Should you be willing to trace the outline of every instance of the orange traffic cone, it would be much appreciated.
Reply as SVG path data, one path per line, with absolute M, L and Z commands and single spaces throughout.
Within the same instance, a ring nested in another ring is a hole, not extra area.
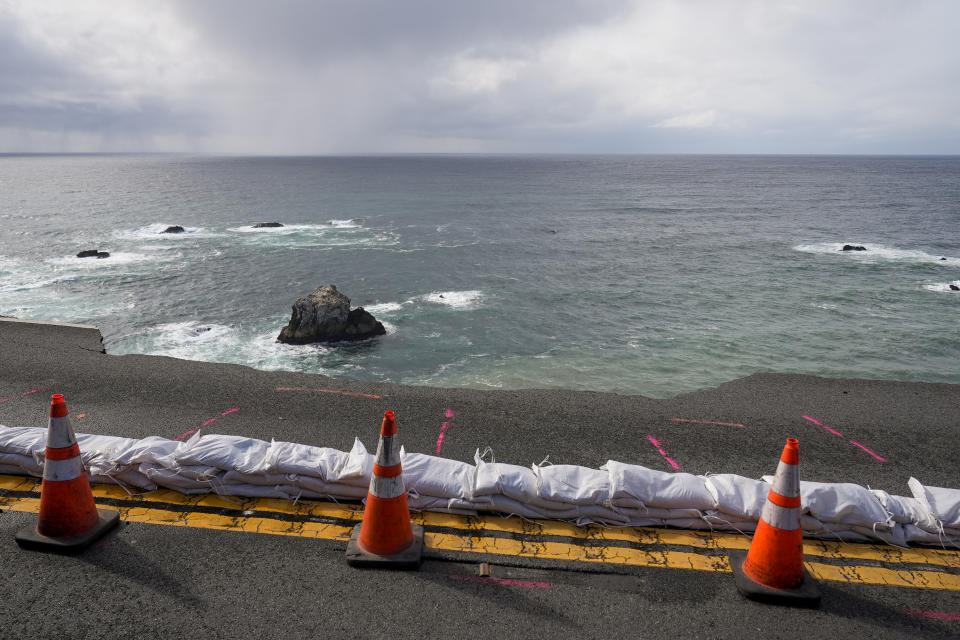
M 423 527 L 411 524 L 401 466 L 394 413 L 388 410 L 384 415 L 378 447 L 362 522 L 354 527 L 347 549 L 347 563 L 353 566 L 388 566 L 398 568 L 416 568 L 421 562 L 423 543 Z
M 45 456 L 44 473 L 41 489 L 39 516 L 37 524 L 19 531 L 15 536 L 16 542 L 23 548 L 61 552 L 77 551 L 89 545 L 117 524 L 119 520 L 119 513 L 112 511 L 100 511 L 95 506 L 88 478 L 82 464 L 79 448 L 70 422 L 68 410 L 62 394 L 55 394 L 52 398 Z
M 803 562 L 803 533 L 800 523 L 801 503 L 798 467 L 799 452 L 797 439 L 789 437 L 782 453 L 779 465 L 756 531 L 748 552 L 731 552 L 730 561 L 738 589 L 748 598 L 780 604 L 799 606 L 817 606 L 821 600 L 818 585 L 805 570 Z

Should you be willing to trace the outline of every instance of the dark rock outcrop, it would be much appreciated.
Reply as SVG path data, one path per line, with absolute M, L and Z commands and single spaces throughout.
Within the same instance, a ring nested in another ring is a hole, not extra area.
M 260 222 L 253 225 L 252 228 L 278 228 L 285 226 L 281 223 L 277 222 Z
M 184 227 L 177 225 L 167 227 L 164 231 L 160 233 L 184 233 L 185 231 Z
M 386 334 L 383 325 L 361 307 L 351 310 L 349 298 L 337 290 L 335 285 L 330 284 L 318 287 L 313 293 L 297 298 L 292 307 L 292 316 L 290 322 L 281 331 L 277 339 L 281 342 L 289 344 L 305 344 L 319 342 L 355 341 Z
M 949 286 L 951 291 L 960 291 L 960 286 L 954 285 L 955 284 L 950 284 Z
M 79 252 L 76 256 L 78 258 L 83 258 L 94 257 L 100 259 L 107 258 L 110 256 L 109 252 L 103 252 L 95 249 L 93 250 L 84 250 Z
M 845 244 L 841 250 L 842 251 L 867 251 L 866 247 L 859 245 L 853 245 Z

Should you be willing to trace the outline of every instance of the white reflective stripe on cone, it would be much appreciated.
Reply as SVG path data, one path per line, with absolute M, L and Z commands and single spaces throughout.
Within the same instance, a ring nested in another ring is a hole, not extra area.
M 405 489 L 401 474 L 394 477 L 385 478 L 374 475 L 371 479 L 371 483 L 369 488 L 369 492 L 376 497 L 383 499 L 395 498 L 405 494 Z
M 48 433 L 46 446 L 52 448 L 58 449 L 68 447 L 77 442 L 68 416 L 61 417 L 50 417 L 49 422 Z
M 800 528 L 800 508 L 787 508 L 779 506 L 768 500 L 763 509 L 761 516 L 764 521 L 768 524 L 779 529 L 788 530 L 795 530 Z
M 46 460 L 44 464 L 44 479 L 50 481 L 63 481 L 72 480 L 82 475 L 84 472 L 80 456 L 74 456 L 73 458 L 62 460 Z
M 776 473 L 772 487 L 776 493 L 784 497 L 796 497 L 800 496 L 799 475 L 797 465 L 789 464 L 780 460 Z
M 395 436 L 382 436 L 379 441 L 375 460 L 378 465 L 385 467 L 393 466 L 400 463 L 399 444 Z

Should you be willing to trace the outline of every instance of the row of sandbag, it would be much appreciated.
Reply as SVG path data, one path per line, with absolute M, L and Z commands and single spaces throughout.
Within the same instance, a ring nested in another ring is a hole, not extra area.
M 749 531 L 755 529 L 768 494 L 770 477 L 756 480 L 732 474 L 697 475 L 664 472 L 610 460 L 599 469 L 570 465 L 535 464 L 530 467 L 499 463 L 477 453 L 473 464 L 402 450 L 403 477 L 412 509 L 470 514 L 485 512 L 621 526 L 671 526 L 680 528 Z M 92 482 L 113 482 L 136 492 L 162 487 L 189 494 L 210 493 L 248 497 L 365 499 L 374 458 L 357 438 L 350 452 L 330 448 L 225 435 L 197 435 L 183 442 L 153 436 L 139 440 L 112 436 L 77 434 L 84 463 Z M 960 547 L 960 490 L 924 486 L 912 477 L 908 484 L 913 497 L 898 496 L 848 483 L 801 482 L 802 524 L 806 536 L 850 540 L 876 539 L 890 544 L 933 543 Z M 11 428 L 0 425 L 0 473 L 42 476 L 47 429 L 26 427 Z

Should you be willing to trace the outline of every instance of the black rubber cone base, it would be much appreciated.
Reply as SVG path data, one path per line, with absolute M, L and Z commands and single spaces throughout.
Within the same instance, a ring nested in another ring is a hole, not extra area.
M 119 512 L 98 509 L 99 521 L 87 531 L 76 536 L 60 538 L 49 537 L 39 533 L 34 525 L 22 529 L 15 534 L 15 540 L 20 547 L 25 549 L 61 553 L 77 553 L 87 547 L 105 534 L 119 523 Z
M 359 545 L 358 540 L 362 524 L 358 524 L 354 528 L 346 552 L 347 563 L 351 566 L 358 567 L 375 567 L 401 569 L 413 569 L 418 568 L 422 560 L 424 531 L 421 525 L 412 525 L 413 535 L 413 542 L 409 547 L 397 553 L 387 556 L 382 556 L 365 551 Z
M 740 551 L 731 551 L 728 556 L 729 561 L 734 574 L 736 586 L 743 595 L 751 599 L 772 604 L 800 607 L 814 608 L 819 606 L 821 597 L 818 584 L 804 568 L 801 584 L 792 589 L 779 589 L 766 586 L 755 581 L 743 571 L 743 566 L 747 553 Z

